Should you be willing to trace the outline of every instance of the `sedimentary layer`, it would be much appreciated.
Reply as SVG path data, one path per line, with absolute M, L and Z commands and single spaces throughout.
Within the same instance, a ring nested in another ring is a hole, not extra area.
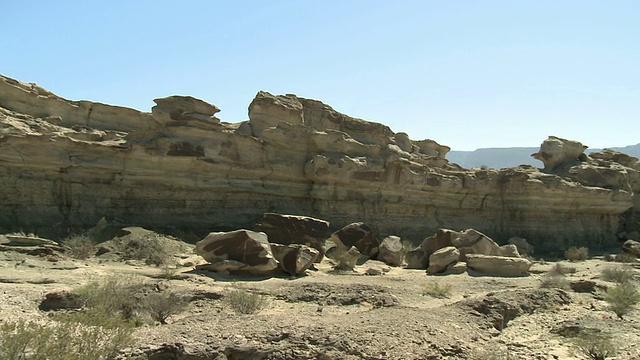
M 260 91 L 249 107 L 249 121 L 233 124 L 221 122 L 214 116 L 218 108 L 201 100 L 178 95 L 160 99 L 150 113 L 86 101 L 69 101 L 37 86 L 0 76 L 0 226 L 7 230 L 76 229 L 92 227 L 103 217 L 154 229 L 177 228 L 201 233 L 252 227 L 267 212 L 312 216 L 330 221 L 334 229 L 356 221 L 366 222 L 381 238 L 394 234 L 417 242 L 441 227 L 457 229 L 475 228 L 501 242 L 516 235 L 542 247 L 559 248 L 576 243 L 598 246 L 613 245 L 621 232 L 636 230 L 640 202 L 635 194 L 640 188 L 638 159 L 613 154 L 591 157 L 574 153 L 581 147 L 565 139 L 549 138 L 536 156 L 546 164 L 544 170 L 528 166 L 498 170 L 488 169 L 464 169 L 446 160 L 449 148 L 431 140 L 412 141 L 406 133 L 395 133 L 387 126 L 343 115 L 322 102 L 290 95 L 276 96 Z

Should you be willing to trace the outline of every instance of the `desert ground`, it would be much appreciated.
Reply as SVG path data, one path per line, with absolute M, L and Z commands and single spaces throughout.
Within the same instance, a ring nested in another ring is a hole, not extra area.
M 184 308 L 167 318 L 166 325 L 151 321 L 140 324 L 133 331 L 133 342 L 118 352 L 117 358 L 126 359 L 472 359 L 590 359 L 574 345 L 577 338 L 608 337 L 617 350 L 614 359 L 640 359 L 640 309 L 634 307 L 621 320 L 610 310 L 603 294 L 616 283 L 603 279 L 602 269 L 623 268 L 637 281 L 640 277 L 640 263 L 607 262 L 599 255 L 585 261 L 571 262 L 564 260 L 546 261 L 538 256 L 527 276 L 517 277 L 486 276 L 472 272 L 444 275 L 428 275 L 423 271 L 390 266 L 380 261 L 370 260 L 356 266 L 354 271 L 335 271 L 333 262 L 326 258 L 299 277 L 277 274 L 269 277 L 197 270 L 196 265 L 205 263 L 201 257 L 193 253 L 193 245 L 169 238 L 173 268 L 151 264 L 143 260 L 126 260 L 116 251 L 103 250 L 104 254 L 76 260 L 62 247 L 44 245 L 8 246 L 5 238 L 0 237 L 3 242 L 0 253 L 0 325 L 17 321 L 50 322 L 52 314 L 71 310 L 41 310 L 46 294 L 72 292 L 88 283 L 116 276 L 126 276 L 142 283 L 154 292 L 169 292 L 179 295 L 185 302 Z M 225 299 L 233 288 L 260 295 L 265 301 L 265 307 L 252 314 L 238 313 Z M 563 281 L 572 286 L 561 289 L 540 286 L 553 270 L 564 269 Z M 448 291 L 433 292 L 435 285 Z

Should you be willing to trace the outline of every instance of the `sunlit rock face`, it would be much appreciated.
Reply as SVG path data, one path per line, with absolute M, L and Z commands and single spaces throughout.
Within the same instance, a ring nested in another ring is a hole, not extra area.
M 406 133 L 395 133 L 387 126 L 349 117 L 316 100 L 304 99 L 294 95 L 276 96 L 260 91 L 249 107 L 249 121 L 236 124 L 220 122 L 214 115 L 219 108 L 194 98 L 175 96 L 157 99 L 153 113 L 89 102 L 65 100 L 39 87 L 0 76 L 0 228 L 31 230 L 58 229 L 65 231 L 92 227 L 104 216 L 130 224 L 156 229 L 177 228 L 201 233 L 248 228 L 259 222 L 265 212 L 316 217 L 330 222 L 332 231 L 354 222 L 365 222 L 381 240 L 390 234 L 418 242 L 439 228 L 477 229 L 501 243 L 514 236 L 525 238 L 537 248 L 558 248 L 575 243 L 597 246 L 614 245 L 619 233 L 637 226 L 640 184 L 637 159 L 606 153 L 590 158 L 578 151 L 585 146 L 564 145 L 572 151 L 566 156 L 543 144 L 540 154 L 552 154 L 543 172 L 530 166 L 498 170 L 464 169 L 445 160 L 449 148 L 431 140 L 412 141 Z

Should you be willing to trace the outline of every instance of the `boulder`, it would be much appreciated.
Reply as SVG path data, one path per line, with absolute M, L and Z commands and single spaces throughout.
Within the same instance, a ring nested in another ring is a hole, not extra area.
M 426 269 L 427 267 L 428 258 L 425 253 L 422 249 L 418 248 L 407 252 L 405 255 L 405 261 L 407 265 L 406 268 L 411 269 Z
M 229 232 L 217 232 L 211 233 L 196 244 L 195 252 L 209 262 L 214 263 L 226 260 L 233 260 L 246 264 L 240 270 L 251 272 L 260 273 L 271 271 L 277 267 L 277 262 L 273 256 L 269 242 L 265 233 L 258 232 L 243 229 Z
M 469 254 L 466 256 L 468 267 L 480 273 L 489 275 L 506 276 L 524 276 L 528 274 L 528 271 L 532 264 L 531 262 L 525 259 L 521 258 L 498 256 L 493 256 L 478 254 Z
M 511 257 L 521 257 L 518 251 L 518 248 L 513 244 L 508 244 L 499 247 L 499 254 L 500 256 Z
M 293 244 L 289 245 L 275 244 L 271 244 L 271 249 L 275 258 L 278 262 L 279 267 L 285 272 L 294 275 L 300 275 L 310 268 L 320 253 L 318 250 L 308 246 L 300 244 Z
M 331 240 L 338 246 L 344 250 L 348 250 L 352 247 L 356 247 L 359 252 L 363 255 L 373 258 L 377 256 L 379 249 L 379 244 L 372 229 L 363 223 L 362 222 L 358 222 L 347 225 L 331 235 Z
M 468 267 L 467 268 L 467 263 L 462 261 L 458 261 L 452 263 L 448 265 L 445 271 L 446 274 L 461 274 L 466 272 Z
M 518 237 L 512 237 L 508 240 L 508 244 L 512 244 L 516 246 L 517 250 L 520 255 L 529 256 L 533 255 L 534 251 L 534 249 L 532 245 L 530 245 L 526 239 Z
M 402 266 L 404 259 L 405 252 L 400 237 L 396 236 L 387 236 L 381 243 L 379 247 L 379 252 L 377 258 L 391 265 L 398 266 Z
M 220 111 L 216 106 L 190 96 L 181 96 L 175 95 L 163 98 L 158 98 L 153 100 L 157 105 L 152 108 L 152 116 L 161 123 L 168 123 L 174 121 L 201 121 L 217 123 L 220 121 L 212 115 Z
M 291 215 L 285 215 L 273 213 L 264 213 L 261 223 L 255 225 L 255 230 L 266 233 L 271 244 L 281 244 L 285 245 L 296 244 L 302 244 L 313 248 L 317 250 L 319 255 L 314 262 L 320 262 L 324 256 L 326 239 L 329 237 L 329 222 L 324 220 L 318 219 L 312 217 Z
M 456 247 L 450 246 L 438 250 L 429 256 L 429 266 L 426 273 L 433 274 L 442 272 L 451 264 L 458 261 L 460 256 L 460 252 Z
M 345 251 L 339 248 L 339 252 L 336 256 L 338 263 L 335 268 L 337 270 L 349 270 L 353 271 L 359 260 L 362 255 L 354 245 L 349 250 Z
M 436 251 L 445 247 L 453 245 L 452 241 L 459 236 L 458 232 L 453 230 L 441 228 L 435 234 L 424 239 L 421 245 L 422 250 L 426 253 L 427 258 Z
M 623 252 L 634 255 L 634 256 L 639 257 L 640 257 L 640 242 L 633 240 L 629 239 L 631 240 L 626 240 L 623 244 L 622 248 Z
M 543 162 L 544 164 L 544 170 L 548 172 L 553 172 L 562 167 L 568 167 L 582 161 L 586 161 L 588 159 L 584 153 L 587 147 L 577 141 L 569 140 L 553 136 L 549 136 L 541 145 L 540 150 L 536 153 L 532 154 L 532 157 Z
M 240 271 L 247 268 L 247 264 L 239 261 L 231 260 L 221 260 L 223 261 L 218 261 L 211 263 L 202 264 L 196 265 L 196 270 L 204 270 L 216 272 L 229 272 Z

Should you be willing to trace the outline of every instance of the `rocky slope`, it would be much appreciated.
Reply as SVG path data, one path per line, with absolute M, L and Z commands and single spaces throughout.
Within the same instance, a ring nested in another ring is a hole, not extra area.
M 475 228 L 501 242 L 513 236 L 525 237 L 539 249 L 561 248 L 576 242 L 594 247 L 614 245 L 620 233 L 637 231 L 640 200 L 634 195 L 640 188 L 638 160 L 612 151 L 587 157 L 581 144 L 553 137 L 545 142 L 538 156 L 545 164 L 544 170 L 526 166 L 500 170 L 466 170 L 446 161 L 449 148 L 431 140 L 412 141 L 405 133 L 395 133 L 386 126 L 349 117 L 320 102 L 291 95 L 277 96 L 260 91 L 249 107 L 249 121 L 235 124 L 222 123 L 214 116 L 218 108 L 192 97 L 176 96 L 158 99 L 151 113 L 85 101 L 67 101 L 37 86 L 0 76 L 0 227 L 6 229 L 45 232 L 52 229 L 64 232 L 91 227 L 103 217 L 155 229 L 177 228 L 202 234 L 209 231 L 250 228 L 267 212 L 312 216 L 330 221 L 334 229 L 355 221 L 367 222 L 381 238 L 393 234 L 416 242 L 442 227 L 456 229 Z

